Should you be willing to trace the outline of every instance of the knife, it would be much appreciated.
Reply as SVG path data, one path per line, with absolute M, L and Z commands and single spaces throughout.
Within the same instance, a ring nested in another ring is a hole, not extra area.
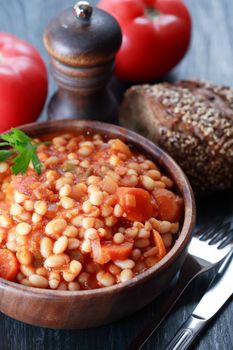
M 219 269 L 217 274 L 207 291 L 202 298 L 195 309 L 192 314 L 188 319 L 181 327 L 174 337 L 164 349 L 165 350 L 185 350 L 189 348 L 193 343 L 196 338 L 206 325 L 212 318 L 221 308 L 230 297 L 233 293 L 233 282 L 232 284 L 233 269 L 232 250 L 226 259 Z

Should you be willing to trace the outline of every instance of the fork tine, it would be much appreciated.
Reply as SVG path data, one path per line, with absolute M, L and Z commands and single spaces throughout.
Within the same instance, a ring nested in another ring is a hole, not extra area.
M 205 228 L 205 227 L 204 225 L 203 230 L 199 237 L 200 240 L 205 240 L 205 237 L 211 235 L 215 232 L 219 230 L 218 229 L 222 224 L 223 223 L 218 223 L 217 225 L 213 223 L 209 226 Z
M 204 233 L 208 232 L 212 231 L 211 232 L 216 229 L 216 223 L 213 223 L 207 226 L 205 225 L 201 225 L 201 226 L 196 228 L 194 231 L 194 235 L 199 237 L 200 238 Z
M 230 231 L 228 236 L 227 234 L 227 237 L 220 242 L 220 245 L 218 245 L 218 249 L 222 249 L 226 247 L 226 246 L 231 244 L 232 245 L 231 243 L 233 243 L 233 229 L 231 229 L 231 231 Z
M 223 231 L 228 230 L 230 226 L 230 222 L 224 223 L 220 222 L 222 223 L 216 224 L 218 225 L 214 227 L 216 228 L 206 230 L 199 238 L 201 241 L 205 241 L 212 237 L 214 235 L 218 235 Z
M 231 226 L 230 223 L 228 223 L 230 224 L 225 227 L 223 227 L 210 238 L 209 245 L 211 245 L 215 244 L 219 242 L 225 238 L 232 234 L 232 230 L 230 226 Z
M 216 229 L 216 225 L 218 225 L 220 221 L 221 222 L 222 222 L 222 218 L 219 216 L 215 218 L 214 218 L 211 224 L 205 225 L 207 224 L 203 224 L 199 226 L 195 227 L 194 231 L 194 235 L 197 236 L 202 236 L 200 235 L 207 231 L 209 232 L 209 230 L 214 230 Z

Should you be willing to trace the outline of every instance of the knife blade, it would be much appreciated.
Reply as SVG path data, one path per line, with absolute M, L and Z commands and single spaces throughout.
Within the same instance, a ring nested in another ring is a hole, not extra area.
M 232 281 L 233 271 L 233 261 L 232 259 L 233 251 L 231 251 L 226 259 L 219 269 L 217 274 L 207 291 L 202 298 L 188 319 L 182 326 L 174 337 L 164 349 L 165 350 L 184 350 L 188 349 L 202 330 L 210 320 L 221 308 L 230 297 L 233 293 L 233 285 Z

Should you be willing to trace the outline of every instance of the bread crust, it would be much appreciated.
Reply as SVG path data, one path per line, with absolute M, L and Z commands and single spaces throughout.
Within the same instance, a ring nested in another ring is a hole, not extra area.
M 150 85 L 140 85 L 131 87 L 125 94 L 120 111 L 120 123 L 124 126 L 135 130 L 151 139 L 168 152 L 181 166 L 189 178 L 196 192 L 208 193 L 233 187 L 233 88 L 217 85 L 202 81 L 192 80 L 183 80 L 173 84 L 165 83 Z

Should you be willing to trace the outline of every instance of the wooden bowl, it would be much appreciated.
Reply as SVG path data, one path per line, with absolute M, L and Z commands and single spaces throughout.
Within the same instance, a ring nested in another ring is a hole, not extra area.
M 51 133 L 88 131 L 103 134 L 109 137 L 118 137 L 130 144 L 150 157 L 174 180 L 178 191 L 184 199 L 184 217 L 182 230 L 175 244 L 171 250 L 159 263 L 127 282 L 99 289 L 84 291 L 62 291 L 39 289 L 0 279 L 0 311 L 15 319 L 37 326 L 60 329 L 79 329 L 99 326 L 119 319 L 140 309 L 149 303 L 168 287 L 172 280 L 179 270 L 187 253 L 187 249 L 195 222 L 195 203 L 191 187 L 186 177 L 174 160 L 158 147 L 140 135 L 120 127 L 99 122 L 67 120 L 60 120 L 26 125 L 21 128 L 28 134 L 34 137 Z

